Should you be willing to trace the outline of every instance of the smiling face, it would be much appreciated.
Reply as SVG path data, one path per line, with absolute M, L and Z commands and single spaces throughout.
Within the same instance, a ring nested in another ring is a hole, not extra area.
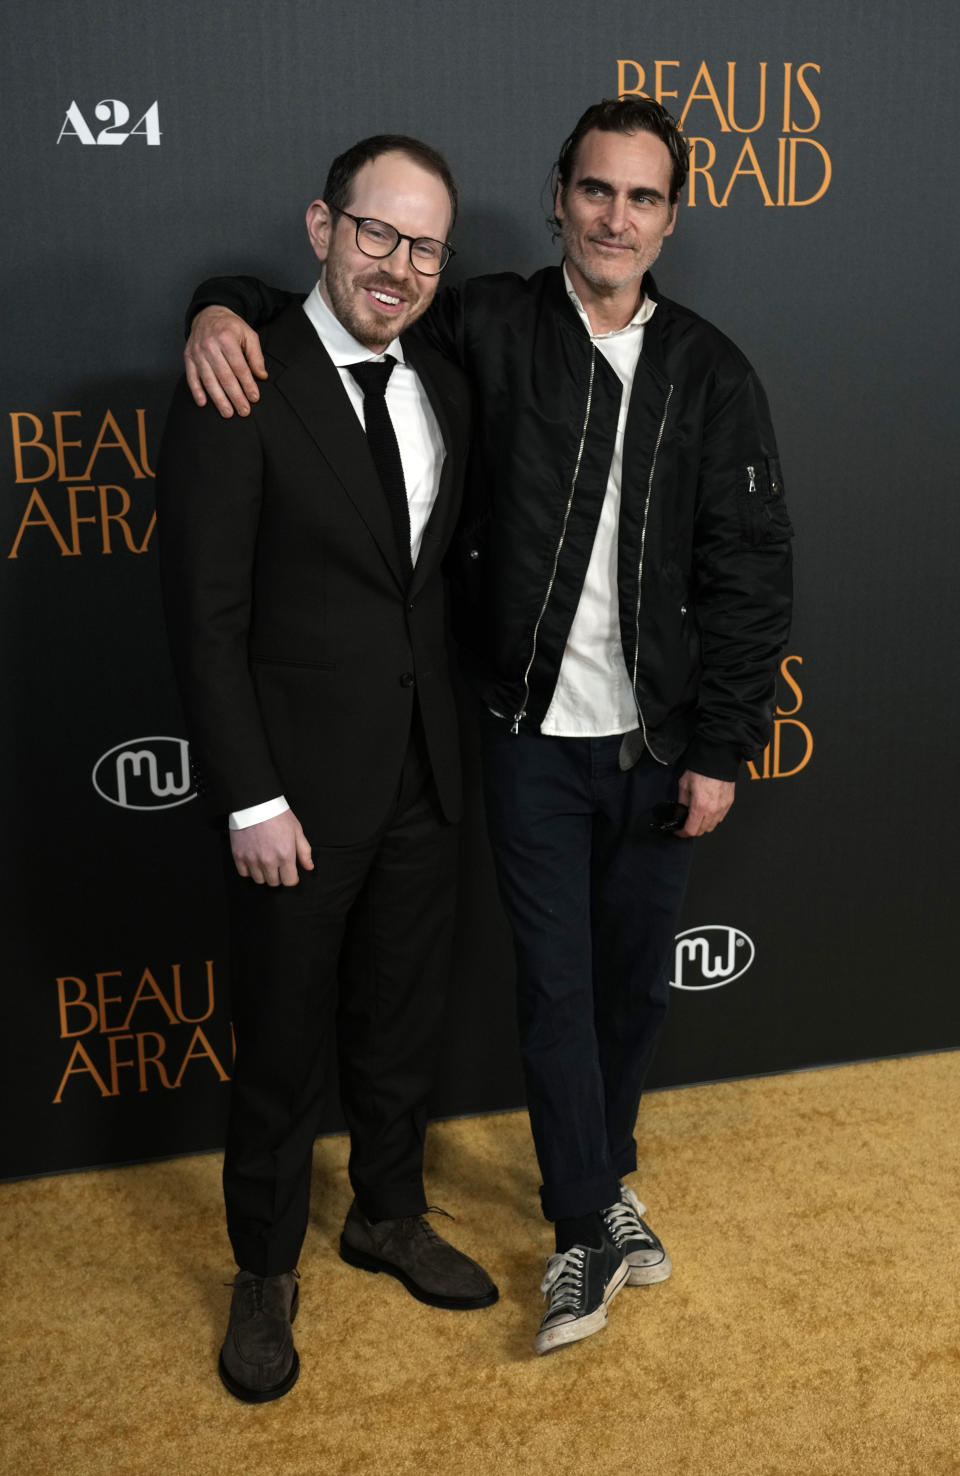
M 328 208 L 323 201 L 313 201 L 307 213 L 308 232 L 316 254 L 324 265 L 320 293 L 345 328 L 364 346 L 379 354 L 426 310 L 435 295 L 439 277 L 420 274 L 411 264 L 408 241 L 401 240 L 391 256 L 373 259 L 358 249 L 354 222 Z M 357 173 L 346 209 L 356 216 L 384 221 L 405 235 L 446 241 L 452 219 L 451 201 L 442 179 L 401 152 L 389 151 L 366 163 Z
M 673 232 L 677 205 L 668 203 L 673 163 L 666 145 L 651 132 L 624 133 L 593 130 L 583 136 L 566 185 L 558 187 L 555 204 L 571 280 L 589 316 L 591 305 L 602 307 L 607 316 L 612 309 L 627 323 L 638 305 L 640 279 L 658 257 L 664 237 Z

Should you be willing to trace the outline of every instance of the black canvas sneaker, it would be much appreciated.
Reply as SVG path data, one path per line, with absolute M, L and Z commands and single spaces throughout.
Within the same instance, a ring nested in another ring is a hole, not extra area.
M 580 1340 L 602 1329 L 606 1323 L 608 1304 L 626 1282 L 629 1271 L 627 1260 L 610 1239 L 605 1238 L 599 1249 L 577 1245 L 565 1252 L 550 1255 L 540 1290 L 550 1299 L 534 1345 L 537 1354 L 546 1354 L 566 1344 Z
M 626 1257 L 629 1269 L 628 1285 L 652 1284 L 668 1279 L 672 1270 L 672 1263 L 661 1242 L 642 1218 L 645 1208 L 631 1188 L 621 1184 L 620 1200 L 602 1212 L 605 1232 L 618 1252 Z

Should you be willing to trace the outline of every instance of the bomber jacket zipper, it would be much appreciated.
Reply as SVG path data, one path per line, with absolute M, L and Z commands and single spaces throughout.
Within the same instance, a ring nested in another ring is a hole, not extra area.
M 584 417 L 575 465 L 559 538 L 556 549 L 547 589 L 534 627 L 531 653 L 523 674 L 523 695 L 519 711 L 515 713 L 510 731 L 514 735 L 518 734 L 520 721 L 525 717 L 529 694 L 529 677 L 536 655 L 539 630 L 552 593 L 576 488 L 584 450 L 591 411 L 596 359 L 596 347 L 592 343 L 587 396 Z
M 639 630 L 643 568 L 648 517 L 656 466 L 674 386 L 670 384 L 668 389 L 653 455 L 648 481 L 644 510 L 639 562 L 637 569 L 637 592 L 635 616 L 635 646 L 632 679 L 632 688 L 645 746 L 654 760 L 660 763 L 666 762 L 657 756 L 650 746 L 645 722 L 636 691 L 637 674 L 639 651 Z

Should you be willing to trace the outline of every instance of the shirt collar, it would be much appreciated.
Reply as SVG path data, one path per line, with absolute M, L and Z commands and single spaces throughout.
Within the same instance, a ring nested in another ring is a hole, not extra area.
M 562 267 L 563 276 L 568 296 L 590 335 L 593 339 L 609 338 L 646 324 L 654 314 L 657 304 L 649 295 L 645 294 L 637 311 L 628 323 L 619 329 L 600 334 L 594 333 L 583 305 L 571 282 L 565 261 Z
M 334 365 L 340 367 L 369 360 L 382 360 L 388 353 L 401 364 L 405 362 L 403 350 L 399 338 L 392 340 L 383 354 L 378 354 L 358 342 L 349 332 L 332 311 L 320 293 L 320 283 L 318 282 L 303 304 L 305 313 L 312 324 Z

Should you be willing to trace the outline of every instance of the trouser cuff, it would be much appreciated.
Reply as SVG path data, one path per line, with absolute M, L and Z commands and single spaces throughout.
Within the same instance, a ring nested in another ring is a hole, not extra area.
M 239 1269 L 263 1277 L 285 1274 L 295 1269 L 298 1263 L 301 1244 L 294 1247 L 287 1243 L 276 1243 L 250 1238 L 230 1237 L 235 1260 Z
M 362 1213 L 370 1222 L 423 1215 L 427 1209 L 427 1202 L 423 1187 L 417 1186 L 400 1186 L 378 1190 L 355 1189 L 356 1204 Z
M 630 1142 L 620 1151 L 612 1155 L 613 1161 L 613 1167 L 618 1179 L 622 1179 L 631 1173 L 635 1172 L 637 1167 L 637 1153 L 636 1142 L 631 1138 Z
M 594 1178 L 567 1185 L 542 1185 L 540 1191 L 542 1208 L 545 1218 L 552 1221 L 562 1218 L 575 1218 L 604 1210 L 616 1202 L 620 1194 L 618 1173 L 612 1169 Z

